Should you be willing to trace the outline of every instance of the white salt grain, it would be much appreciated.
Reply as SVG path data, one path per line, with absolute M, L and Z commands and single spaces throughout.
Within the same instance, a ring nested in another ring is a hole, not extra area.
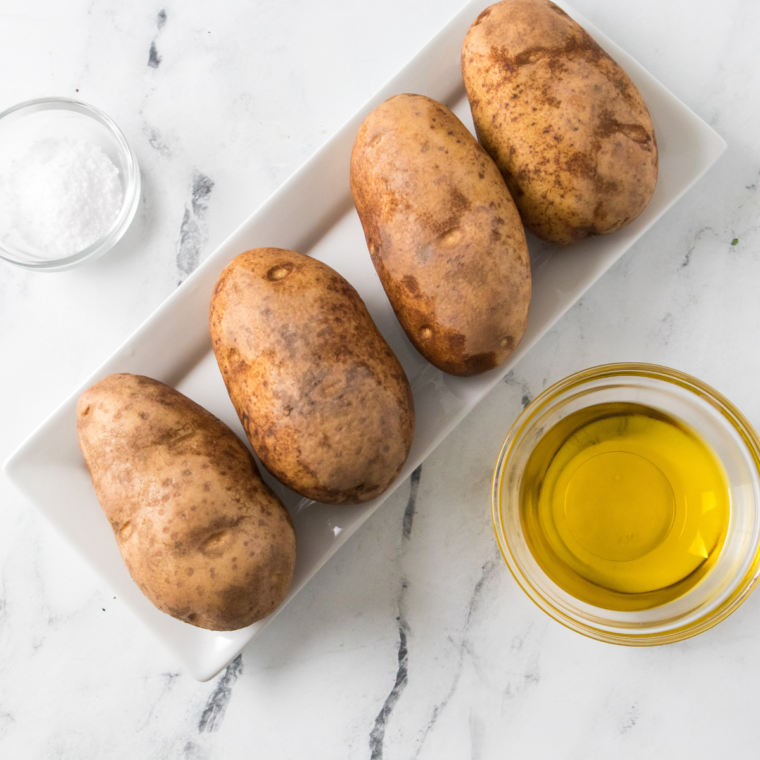
M 50 256 L 60 257 L 70 255 L 82 250 L 97 241 L 113 224 L 122 206 L 123 194 L 118 169 L 98 145 L 82 140 L 49 138 L 34 143 L 23 157 L 13 162 L 12 179 L 13 196 L 12 207 L 14 227 L 27 243 Z

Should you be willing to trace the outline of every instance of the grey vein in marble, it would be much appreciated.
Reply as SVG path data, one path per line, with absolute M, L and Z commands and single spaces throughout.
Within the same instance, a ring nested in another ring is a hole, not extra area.
M 180 284 L 194 271 L 200 260 L 201 250 L 208 238 L 208 231 L 205 219 L 211 193 L 214 187 L 214 182 L 206 175 L 196 170 L 194 174 L 190 202 L 186 205 L 180 229 L 180 236 L 176 260 Z
M 635 702 L 627 712 L 620 728 L 620 734 L 624 735 L 633 729 L 637 724 L 639 716 L 638 706 Z
M 171 149 L 158 130 L 144 123 L 143 128 L 143 133 L 147 139 L 150 146 L 162 156 L 169 158 L 171 155 Z
M 170 692 L 177 681 L 181 676 L 181 674 L 176 672 L 165 672 L 160 675 L 164 682 L 164 688 L 157 700 L 152 703 L 148 712 L 143 722 L 136 730 L 140 731 L 144 730 L 150 723 L 153 717 L 159 702 Z
M 2 711 L 0 714 L 0 737 L 4 734 L 7 729 L 15 722 L 15 720 L 12 714 L 8 712 Z
M 408 682 L 408 653 L 406 623 L 401 611 L 403 597 L 408 587 L 408 583 L 405 580 L 402 584 L 402 589 L 399 600 L 399 615 L 397 619 L 399 635 L 398 668 L 394 684 L 377 717 L 369 739 L 369 745 L 371 752 L 371 760 L 383 760 L 383 744 L 387 723 L 391 713 L 399 699 Z
M 220 727 L 232 694 L 232 688 L 243 671 L 242 655 L 238 655 L 229 665 L 209 698 L 199 721 L 198 729 L 200 733 L 217 731 Z
M 673 331 L 674 318 L 672 312 L 667 312 L 659 321 L 659 325 L 656 332 L 658 336 L 661 340 L 663 345 L 668 345 Z
M 709 232 L 715 235 L 715 233 L 712 227 L 703 227 L 695 235 L 680 266 L 681 269 L 686 268 L 690 263 L 692 255 L 697 246 L 704 236 Z
M 152 41 L 149 51 L 148 63 L 146 64 L 150 67 L 155 69 L 159 67 L 162 59 L 159 55 L 156 48 L 155 41 Z
M 410 481 L 410 493 L 403 517 L 403 538 L 407 540 L 411 537 L 414 516 L 416 511 L 416 503 L 422 469 L 422 465 L 419 465 L 412 473 Z
M 183 748 L 183 757 L 187 760 L 206 760 L 207 756 L 203 749 L 193 742 L 188 741 Z
M 152 68 L 157 69 L 161 63 L 162 58 L 158 53 L 156 46 L 156 40 L 155 38 L 151 43 L 147 65 Z M 161 30 L 166 22 L 167 16 L 165 9 L 161 9 L 157 15 L 156 23 L 159 31 Z
M 404 599 L 409 583 L 403 579 L 398 601 L 398 615 L 397 619 L 399 635 L 398 666 L 395 682 L 382 707 L 377 717 L 369 739 L 369 744 L 371 752 L 371 760 L 382 760 L 383 754 L 383 744 L 387 723 L 391 713 L 408 682 L 408 642 L 407 638 L 408 626 L 404 612 Z M 402 537 L 404 542 L 410 540 L 423 465 L 419 465 L 413 472 L 410 481 L 410 493 L 404 513 L 402 523 Z
M 504 378 L 504 383 L 509 386 L 516 387 L 522 392 L 521 402 L 523 409 L 527 407 L 529 403 L 533 400 L 533 395 L 527 383 L 519 381 L 515 378 L 514 372 L 512 369 Z

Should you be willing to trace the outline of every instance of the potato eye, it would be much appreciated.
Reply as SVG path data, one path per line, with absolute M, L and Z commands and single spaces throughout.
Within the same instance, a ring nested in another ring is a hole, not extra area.
M 274 282 L 282 280 L 288 276 L 294 269 L 294 265 L 290 263 L 279 265 L 271 268 L 267 273 L 267 279 Z
M 219 549 L 228 533 L 227 529 L 215 533 L 206 538 L 201 547 L 202 552 L 212 551 L 218 549 Z

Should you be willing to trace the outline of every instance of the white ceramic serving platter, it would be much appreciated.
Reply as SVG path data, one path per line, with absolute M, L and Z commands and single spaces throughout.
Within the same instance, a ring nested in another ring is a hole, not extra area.
M 410 344 L 396 320 L 371 263 L 349 188 L 349 158 L 354 138 L 366 113 L 390 96 L 403 92 L 423 93 L 448 105 L 473 130 L 460 71 L 460 49 L 468 27 L 489 2 L 476 0 L 468 3 L 412 60 L 223 243 L 173 295 L 13 454 L 4 467 L 9 478 L 38 507 L 77 551 L 195 678 L 206 681 L 226 666 L 277 614 L 240 631 L 219 633 L 195 628 L 156 610 L 133 583 L 121 559 L 109 525 L 97 501 L 75 434 L 75 404 L 82 391 L 111 372 L 129 372 L 147 375 L 170 384 L 214 413 L 245 439 L 215 363 L 207 326 L 209 298 L 219 273 L 234 256 L 252 247 L 271 246 L 297 250 L 322 260 L 344 275 L 358 290 L 378 326 L 403 365 L 413 388 L 417 419 L 414 443 L 404 470 L 389 491 L 374 501 L 358 507 L 334 507 L 305 500 L 267 478 L 289 508 L 297 530 L 298 556 L 294 581 L 286 605 L 387 497 L 611 265 L 693 185 L 727 148 L 724 141 L 626 54 L 565 3 L 559 2 L 629 74 L 647 101 L 654 123 L 660 152 L 660 173 L 656 192 L 644 213 L 626 229 L 611 236 L 594 238 L 559 251 L 530 237 L 533 289 L 528 331 L 507 364 L 475 379 L 448 377 L 425 362 Z M 489 517 L 484 503 L 483 520 Z

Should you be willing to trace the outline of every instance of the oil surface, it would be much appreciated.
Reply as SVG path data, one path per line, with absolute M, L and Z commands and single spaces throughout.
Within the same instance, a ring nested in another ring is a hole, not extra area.
M 725 538 L 729 517 L 729 496 L 726 476 L 717 456 L 689 427 L 656 410 L 635 403 L 600 404 L 571 414 L 547 432 L 529 458 L 521 487 L 520 518 L 530 550 L 547 575 L 571 595 L 596 606 L 615 610 L 638 610 L 651 608 L 675 599 L 696 585 L 715 563 Z

